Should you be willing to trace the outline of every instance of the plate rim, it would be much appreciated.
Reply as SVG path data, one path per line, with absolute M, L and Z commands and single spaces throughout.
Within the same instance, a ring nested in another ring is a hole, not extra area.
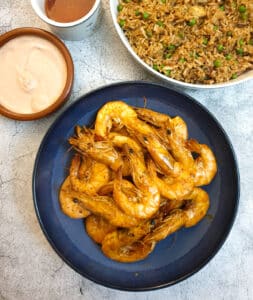
M 240 177 L 238 161 L 235 151 L 228 135 L 220 123 L 212 112 L 200 102 L 191 96 L 175 88 L 164 86 L 164 85 L 147 81 L 137 80 L 130 81 L 123 81 L 107 84 L 91 90 L 88 92 L 81 95 L 69 105 L 59 114 L 46 131 L 40 142 L 34 163 L 32 177 L 32 191 L 34 208 L 41 230 L 52 248 L 59 257 L 72 269 L 83 277 L 89 280 L 105 287 L 123 291 L 136 292 L 151 291 L 172 286 L 190 277 L 205 267 L 210 262 L 223 246 L 230 234 L 238 214 L 238 210 L 240 198 Z M 83 99 L 94 93 L 113 87 L 118 87 L 126 85 L 138 85 L 138 84 L 163 88 L 174 92 L 187 98 L 202 109 L 213 119 L 221 131 L 231 151 L 235 166 L 234 171 L 236 178 L 236 186 L 237 192 L 235 196 L 235 199 L 233 215 L 226 230 L 218 244 L 211 254 L 200 264 L 190 272 L 172 281 L 166 283 L 145 287 L 123 287 L 116 284 L 112 284 L 98 280 L 92 276 L 81 271 L 68 260 L 57 248 L 54 242 L 47 232 L 41 218 L 39 209 L 37 204 L 35 182 L 36 176 L 40 155 L 43 149 L 46 140 L 60 119 L 66 112 Z

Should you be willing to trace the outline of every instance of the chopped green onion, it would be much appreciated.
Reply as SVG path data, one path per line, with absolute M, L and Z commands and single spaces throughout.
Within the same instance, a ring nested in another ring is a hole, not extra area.
M 136 10 L 135 12 L 135 16 L 139 16 L 141 14 L 139 10 Z
M 172 57 L 172 53 L 167 53 L 165 57 L 167 59 L 171 58 Z
M 146 12 L 143 12 L 143 17 L 145 20 L 149 18 L 150 16 L 150 14 Z
M 237 48 L 236 50 L 237 54 L 242 56 L 244 52 L 243 49 L 244 48 Z
M 165 24 L 161 21 L 159 19 L 156 23 L 158 26 L 163 27 L 164 25 Z
M 205 37 L 204 36 L 202 44 L 205 45 L 209 44 L 208 43 L 208 39 Z
M 217 46 L 217 50 L 220 52 L 222 52 L 224 50 L 224 46 L 220 44 L 220 45 Z
M 154 70 L 158 71 L 158 65 L 154 64 L 153 67 Z
M 150 39 L 152 36 L 152 32 L 147 30 L 146 29 L 146 34 Z
M 232 59 L 232 55 L 230 54 L 228 54 L 225 56 L 226 60 L 231 60 Z
M 253 45 L 253 39 L 250 39 L 249 42 L 250 45 Z
M 241 14 L 241 17 L 245 22 L 248 18 L 248 13 L 246 12 Z
M 170 44 L 167 48 L 168 50 L 173 51 L 177 48 L 176 47 L 174 44 Z
M 119 4 L 117 7 L 118 12 L 122 11 L 123 7 L 123 5 Z
M 181 63 L 185 62 L 187 60 L 184 58 L 180 58 L 179 61 Z
M 227 36 L 232 36 L 232 32 L 230 31 L 228 31 L 227 34 Z
M 221 61 L 219 60 L 215 60 L 213 64 L 215 65 L 213 66 L 217 68 L 221 66 Z
M 164 5 L 166 2 L 166 0 L 161 0 L 161 1 Z
M 178 35 L 182 40 L 184 37 L 184 33 L 183 32 L 179 32 Z
M 170 76 L 171 74 L 171 70 L 169 69 L 165 71 L 167 76 Z
M 235 79 L 239 76 L 235 73 L 233 75 L 232 73 L 231 79 Z
M 213 26 L 213 30 L 217 31 L 219 28 L 219 26 L 215 25 Z
M 119 21 L 120 28 L 121 26 L 123 28 L 125 24 L 126 21 L 122 19 Z
M 218 8 L 222 11 L 226 10 L 225 9 L 224 5 L 222 5 Z
M 242 46 L 244 45 L 244 43 L 243 39 L 240 39 L 239 41 L 239 45 Z
M 194 19 L 191 19 L 188 23 L 189 26 L 193 26 L 197 23 L 196 19 L 192 18 Z
M 238 9 L 240 13 L 245 13 L 247 9 L 246 9 L 245 5 L 240 5 Z

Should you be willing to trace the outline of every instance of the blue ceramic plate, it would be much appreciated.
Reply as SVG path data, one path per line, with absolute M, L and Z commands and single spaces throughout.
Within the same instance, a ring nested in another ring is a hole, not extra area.
M 174 284 L 188 277 L 203 267 L 218 251 L 227 237 L 233 223 L 237 209 L 239 194 L 239 177 L 234 152 L 226 134 L 215 118 L 201 105 L 190 97 L 159 85 L 141 82 L 126 82 L 107 86 L 94 91 L 81 97 L 61 114 L 48 131 L 42 142 L 36 158 L 33 177 L 33 193 L 36 212 L 43 232 L 52 246 L 65 262 L 82 275 L 100 284 L 110 287 L 125 290 L 147 290 L 159 288 Z M 99 108 L 108 101 L 121 99 L 131 105 L 143 107 L 145 96 L 147 100 L 147 107 L 160 112 L 166 113 L 172 116 L 179 115 L 186 121 L 189 131 L 189 136 L 210 146 L 216 155 L 218 166 L 218 173 L 210 185 L 204 188 L 210 194 L 211 206 L 206 217 L 195 227 L 183 229 L 159 243 L 147 259 L 139 262 L 126 264 L 113 261 L 104 256 L 99 247 L 86 234 L 82 220 L 74 220 L 69 218 L 62 213 L 58 201 L 58 190 L 66 175 L 72 153 L 69 150 L 68 138 L 74 133 L 74 127 L 78 124 L 91 125 Z

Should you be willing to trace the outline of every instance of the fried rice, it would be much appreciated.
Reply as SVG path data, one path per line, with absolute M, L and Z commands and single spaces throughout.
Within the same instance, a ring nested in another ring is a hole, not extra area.
M 192 83 L 211 84 L 225 82 L 235 78 L 246 71 L 253 68 L 253 0 L 247 0 L 127 0 L 120 0 L 118 7 L 118 21 L 133 49 L 141 59 L 157 71 L 167 76 L 177 80 Z

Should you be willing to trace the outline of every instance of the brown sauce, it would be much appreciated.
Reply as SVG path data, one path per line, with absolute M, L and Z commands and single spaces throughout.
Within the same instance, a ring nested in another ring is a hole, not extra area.
M 48 17 L 49 18 L 58 22 L 64 23 L 76 21 L 84 16 L 90 11 L 93 6 L 95 2 L 95 0 L 45 0 L 45 10 Z

